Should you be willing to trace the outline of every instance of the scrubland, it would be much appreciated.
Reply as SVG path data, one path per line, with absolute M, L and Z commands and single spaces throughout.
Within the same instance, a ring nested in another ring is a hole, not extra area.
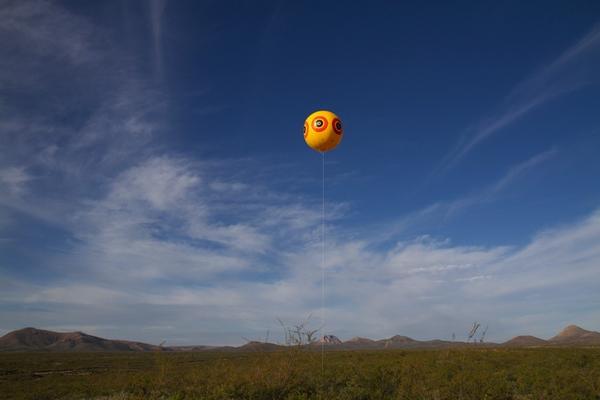
M 292 349 L 285 351 L 244 353 L 232 352 L 44 353 L 0 353 L 0 399 L 194 399 L 221 400 L 326 399 L 330 400 L 405 399 L 561 399 L 600 399 L 600 348 L 537 348 L 525 349 L 491 348 L 460 348 L 433 350 L 337 351 L 325 352 L 322 370 L 321 352 Z

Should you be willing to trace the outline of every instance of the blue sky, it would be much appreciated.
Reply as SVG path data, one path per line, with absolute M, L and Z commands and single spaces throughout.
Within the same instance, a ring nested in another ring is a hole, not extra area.
M 356 335 L 380 338 L 402 333 L 419 339 L 463 337 L 474 320 L 489 326 L 489 339 L 502 340 L 524 333 L 548 337 L 571 322 L 600 331 L 600 160 L 600 4 L 594 1 L 546 2 L 476 2 L 412 4 L 374 2 L 339 5 L 333 2 L 194 2 L 157 0 L 95 2 L 7 1 L 0 3 L 0 333 L 27 326 L 59 330 L 81 330 L 101 336 L 178 344 L 241 344 L 245 338 L 263 338 L 267 330 L 278 341 L 278 317 L 291 324 L 312 315 L 317 326 L 321 313 L 321 157 L 303 144 L 303 118 L 316 109 L 332 109 L 343 119 L 346 135 L 340 147 L 327 155 L 327 288 L 324 331 L 346 339 Z

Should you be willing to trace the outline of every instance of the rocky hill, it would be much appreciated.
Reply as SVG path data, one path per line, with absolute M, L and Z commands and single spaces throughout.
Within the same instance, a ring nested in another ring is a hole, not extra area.
M 258 352 L 271 351 L 283 350 L 286 347 L 272 343 L 255 341 L 251 341 L 241 346 L 233 348 L 242 351 L 254 351 Z
M 316 343 L 322 343 L 326 345 L 339 345 L 343 343 L 337 336 L 333 335 L 325 335 Z
M 575 325 L 569 325 L 558 334 L 550 339 L 549 338 L 549 342 L 555 344 L 580 345 L 600 345 L 600 332 L 590 331 L 586 330 Z
M 537 337 L 528 335 L 524 335 L 520 336 L 517 336 L 502 344 L 506 346 L 525 347 L 531 347 L 547 345 L 548 343 L 547 341 Z
M 7 334 L 0 338 L 0 351 L 245 351 L 252 352 L 256 351 L 265 352 L 283 350 L 285 346 L 271 343 L 252 341 L 240 346 L 178 346 L 162 347 L 139 342 L 106 339 L 86 334 L 82 332 L 56 332 L 32 328 L 24 328 Z M 500 346 L 495 343 L 486 343 L 470 344 L 463 342 L 436 340 L 416 340 L 406 336 L 396 335 L 386 339 L 377 340 L 361 337 L 357 337 L 344 341 L 333 335 L 325 335 L 321 340 L 312 344 L 310 348 L 320 348 L 322 344 L 329 350 L 375 350 L 398 349 L 441 348 L 464 346 Z M 586 330 L 574 325 L 570 325 L 548 341 L 534 336 L 517 336 L 502 344 L 503 346 L 522 347 L 557 346 L 581 346 L 600 345 L 600 333 Z
M 160 351 L 160 347 L 144 343 L 121 340 L 114 340 L 106 339 L 86 334 L 82 332 L 57 332 L 32 328 L 24 328 L 7 334 L 0 338 L 0 351 Z

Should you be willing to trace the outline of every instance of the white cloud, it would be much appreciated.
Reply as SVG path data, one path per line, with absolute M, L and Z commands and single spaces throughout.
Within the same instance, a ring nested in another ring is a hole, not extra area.
M 10 211 L 17 210 L 61 230 L 58 249 L 35 249 L 40 259 L 36 282 L 22 281 L 9 274 L 6 265 L 0 265 L 0 300 L 4 330 L 35 324 L 41 327 L 88 327 L 105 336 L 159 341 L 165 338 L 188 343 L 240 343 L 242 336 L 257 337 L 267 329 L 278 330 L 276 316 L 292 322 L 312 314 L 318 321 L 321 302 L 320 200 L 272 188 L 251 161 L 191 160 L 160 145 L 169 98 L 129 64 L 135 55 L 123 61 L 118 50 L 103 48 L 94 38 L 106 34 L 85 20 L 47 2 L 13 2 L 0 7 L 0 29 L 26 50 L 15 59 L 0 58 L 0 81 L 20 85 L 15 65 L 44 65 L 50 70 L 63 68 L 79 82 L 93 82 L 93 86 L 73 84 L 69 90 L 78 96 L 39 114 L 37 110 L 19 109 L 0 121 L 1 158 L 0 185 L 4 190 L 0 218 L 11 221 Z M 563 324 L 564 314 L 549 312 L 547 303 L 530 297 L 548 289 L 554 302 L 569 304 L 577 288 L 598 287 L 596 266 L 600 265 L 600 221 L 597 213 L 575 225 L 556 228 L 534 237 L 528 245 L 519 247 L 454 245 L 451 240 L 422 237 L 398 242 L 393 230 L 370 236 L 359 226 L 345 232 L 337 222 L 348 211 L 348 204 L 327 204 L 326 330 L 344 337 L 359 335 L 379 337 L 400 333 L 439 338 L 468 326 L 473 318 L 496 323 L 492 337 L 520 333 L 518 325 L 535 319 L 537 334 L 546 334 Z M 552 149 L 515 166 L 494 184 L 455 202 L 439 202 L 401 219 L 403 227 L 447 216 L 498 194 L 516 179 L 556 154 Z M 23 92 L 35 99 L 37 95 L 62 89 L 40 76 L 41 86 L 22 83 Z M 155 2 L 154 39 L 160 40 L 160 16 L 164 3 Z M 496 130 L 520 115 L 518 108 L 489 126 Z M 76 123 L 64 124 L 64 115 L 78 115 Z M 106 62 L 97 67 L 87 61 L 99 56 Z M 45 40 L 39 37 L 56 27 L 57 34 Z M 593 44 L 585 44 L 574 53 L 579 57 Z M 24 45 L 32 40 L 38 44 L 28 50 Z M 598 300 L 594 293 L 585 300 Z M 591 322 L 593 313 L 583 315 Z
M 86 208 L 88 202 L 104 191 L 115 175 L 149 157 L 160 145 L 159 134 L 164 125 L 166 96 L 135 66 L 142 61 L 139 55 L 128 53 L 119 46 L 109 45 L 120 41 L 107 41 L 113 33 L 102 28 L 54 3 L 43 1 L 10 1 L 0 4 L 0 82 L 3 87 L 0 111 L 0 168 L 3 172 L 3 191 L 0 195 L 0 202 L 3 206 L 35 217 L 50 224 L 68 225 L 69 217 Z M 29 184 L 15 174 L 28 173 Z M 13 96 L 24 100 L 15 102 Z M 152 201 L 161 201 L 155 196 Z M 170 185 L 169 190 L 178 189 Z
M 0 191 L 7 193 L 12 196 L 17 197 L 22 194 L 25 189 L 26 184 L 31 180 L 31 176 L 27 173 L 23 167 L 8 167 L 6 168 L 0 169 Z
M 16 45 L 10 41 L 18 36 L 19 43 L 38 56 L 45 56 L 62 57 L 71 63 L 78 64 L 96 59 L 93 47 L 93 34 L 94 28 L 85 19 L 72 14 L 48 1 L 38 0 L 40 1 L 5 1 L 0 6 L 0 30 L 3 31 L 4 44 L 11 47 Z
M 199 177 L 189 170 L 186 165 L 175 160 L 160 157 L 150 159 L 141 164 L 126 171 L 116 178 L 111 187 L 109 195 L 106 201 L 108 207 L 121 208 L 132 204 L 147 203 L 149 207 L 159 210 L 165 210 L 175 207 L 188 196 L 192 190 L 198 187 L 201 181 Z
M 569 226 L 557 228 L 540 233 L 526 246 L 514 252 L 507 257 L 490 264 L 488 270 L 497 276 L 494 282 L 479 285 L 470 289 L 486 295 L 504 295 L 514 293 L 521 293 L 529 290 L 576 286 L 580 284 L 599 284 L 598 273 L 600 258 L 600 210 L 580 222 Z
M 77 239 L 76 244 L 60 256 L 48 260 L 47 268 L 58 268 L 62 275 L 61 281 L 36 287 L 21 286 L 12 298 L 25 298 L 25 304 L 56 309 L 52 304 L 77 310 L 92 308 L 102 317 L 123 307 L 147 315 L 169 310 L 169 326 L 179 326 L 193 308 L 201 314 L 202 322 L 229 332 L 228 343 L 239 343 L 239 337 L 256 335 L 265 329 L 277 329 L 275 317 L 293 320 L 312 314 L 319 324 L 321 283 L 320 213 L 302 206 L 306 201 L 291 202 L 285 194 L 260 196 L 266 189 L 240 184 L 220 167 L 219 175 L 205 165 L 184 158 L 161 155 L 149 158 L 124 170 L 112 180 L 102 195 L 66 218 L 64 223 Z M 600 259 L 600 221 L 597 213 L 582 223 L 545 232 L 533 238 L 530 244 L 521 248 L 457 246 L 450 241 L 423 236 L 386 247 L 380 237 L 350 238 L 329 220 L 327 245 L 325 326 L 328 331 L 351 336 L 358 334 L 378 337 L 395 334 L 444 329 L 456 330 L 474 318 L 486 319 L 504 303 L 503 296 L 556 287 L 568 282 L 574 286 L 584 279 L 589 282 Z M 501 190 L 520 174 L 550 157 L 552 153 L 543 153 L 515 167 L 489 188 Z M 518 315 L 523 304 L 515 300 L 493 319 L 511 333 L 521 333 L 503 315 Z M 559 317 L 550 315 L 539 329 L 547 329 Z M 564 268 L 578 268 L 568 281 L 563 278 Z M 211 331 L 203 333 L 206 342 L 219 342 Z M 195 338 L 179 336 L 181 342 L 197 342 Z M 265 274 L 266 279 L 253 280 L 255 274 Z M 222 220 L 228 215 L 236 216 L 227 224 Z M 532 311 L 544 312 L 543 303 Z M 99 322 L 102 327 L 110 325 L 106 319 Z M 246 202 L 239 202 L 240 196 L 247 195 Z M 166 334 L 158 328 L 155 335 Z
M 600 211 L 578 223 L 553 229 L 534 236 L 529 244 L 521 247 L 491 247 L 487 248 L 456 246 L 449 242 L 420 238 L 413 242 L 401 243 L 386 251 L 371 249 L 368 242 L 339 242 L 333 238 L 328 247 L 325 329 L 344 337 L 358 334 L 379 337 L 400 333 L 432 337 L 447 337 L 453 331 L 462 332 L 474 318 L 492 326 L 491 337 L 499 340 L 515 334 L 526 333 L 548 336 L 567 323 L 564 313 L 553 312 L 558 307 L 570 307 L 572 300 L 582 288 L 598 286 L 598 266 L 600 262 Z M 290 250 L 280 265 L 288 271 L 270 282 L 248 280 L 241 278 L 222 281 L 212 279 L 210 285 L 175 282 L 166 285 L 140 284 L 140 273 L 122 274 L 108 287 L 95 279 L 87 282 L 51 285 L 27 289 L 22 286 L 10 297 L 11 288 L 4 290 L 3 301 L 23 296 L 27 304 L 53 308 L 49 303 L 55 302 L 68 309 L 102 308 L 100 325 L 107 324 L 110 315 L 126 315 L 125 309 L 132 313 L 150 314 L 168 312 L 168 325 L 180 327 L 188 325 L 189 317 L 202 318 L 202 324 L 212 327 L 200 335 L 206 343 L 224 343 L 209 330 L 228 331 L 227 343 L 240 343 L 242 336 L 260 335 L 267 329 L 277 332 L 276 316 L 292 322 L 312 313 L 315 324 L 320 324 L 320 244 L 316 242 L 307 247 Z M 114 261 L 130 260 L 132 268 L 143 270 L 151 260 L 139 256 L 147 251 L 151 259 L 158 255 L 149 247 L 138 249 L 135 243 L 127 242 L 134 256 L 130 259 L 119 254 Z M 172 264 L 181 248 L 164 256 L 165 265 L 155 265 L 156 271 L 163 271 L 162 279 L 182 271 Z M 186 274 L 193 270 L 193 259 L 181 263 Z M 198 337 L 183 337 L 179 341 L 200 343 Z M 526 323 L 537 315 L 533 328 Z M 152 247 L 166 244 L 152 243 Z M 167 332 L 158 330 L 157 335 Z

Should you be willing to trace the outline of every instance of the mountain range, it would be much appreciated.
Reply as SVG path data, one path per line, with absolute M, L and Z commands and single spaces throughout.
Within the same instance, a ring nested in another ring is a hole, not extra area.
M 0 351 L 96 351 L 100 352 L 129 351 L 205 351 L 209 350 L 220 351 L 274 351 L 282 349 L 286 346 L 265 342 L 251 341 L 241 346 L 160 346 L 132 341 L 107 339 L 80 332 L 57 332 L 30 327 L 10 332 L 0 338 Z M 319 341 L 307 346 L 320 349 L 321 345 L 329 350 L 356 350 L 438 348 L 456 347 L 474 344 L 458 341 L 430 340 L 426 341 L 416 340 L 406 336 L 397 335 L 386 339 L 376 340 L 360 337 L 356 337 L 346 341 L 342 341 L 334 335 L 326 335 Z M 600 346 L 600 332 L 589 331 L 574 325 L 569 325 L 555 336 L 547 340 L 532 336 L 517 336 L 503 343 L 477 343 L 477 346 L 535 347 L 546 346 Z

